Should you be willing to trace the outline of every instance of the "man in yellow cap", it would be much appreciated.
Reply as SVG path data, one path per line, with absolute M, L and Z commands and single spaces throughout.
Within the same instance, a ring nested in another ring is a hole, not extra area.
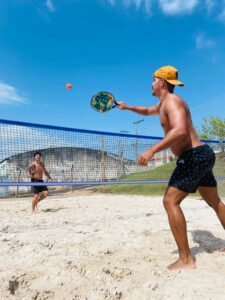
M 163 203 L 167 213 L 170 227 L 178 247 L 179 257 L 174 263 L 168 266 L 169 270 L 183 269 L 181 268 L 192 269 L 196 267 L 195 262 L 190 250 L 187 236 L 186 221 L 180 206 L 181 201 L 190 193 L 194 193 L 197 190 L 210 207 L 214 209 L 222 225 L 225 230 L 225 206 L 218 195 L 217 184 L 212 171 L 215 161 L 215 155 L 212 149 L 207 145 L 202 143 L 198 138 L 192 122 L 191 115 L 188 106 L 181 97 L 173 93 L 175 86 L 183 86 L 184 84 L 178 80 L 178 73 L 177 69 L 171 66 L 163 66 L 153 73 L 152 94 L 159 98 L 159 102 L 154 106 L 149 107 L 135 106 L 130 106 L 123 102 L 118 102 L 118 108 L 124 110 L 129 110 L 145 116 L 150 116 L 159 115 L 161 124 L 164 130 L 165 134 L 164 138 L 159 142 L 143 152 L 139 159 L 139 165 L 147 166 L 149 160 L 158 152 L 168 148 L 178 157 L 176 167 L 170 179 L 163 199 Z

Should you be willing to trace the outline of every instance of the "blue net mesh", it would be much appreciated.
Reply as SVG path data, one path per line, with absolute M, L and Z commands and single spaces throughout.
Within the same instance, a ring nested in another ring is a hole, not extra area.
M 140 136 L 128 134 L 93 131 L 27 123 L 4 120 L 0 120 L 1 147 L 0 148 L 0 187 L 16 186 L 45 185 L 51 186 L 112 184 L 135 183 L 144 183 L 167 182 L 176 164 L 176 159 L 169 149 L 156 154 L 146 167 L 138 165 L 137 160 L 139 156 L 142 152 L 156 143 L 161 139 L 160 137 Z M 47 170 L 52 178 L 53 182 L 47 182 L 44 176 L 44 183 L 31 183 L 28 173 L 28 169 L 33 160 L 33 155 L 36 151 L 40 151 Z M 214 173 L 217 179 L 225 179 L 225 155 L 224 148 L 225 144 L 218 141 L 206 141 L 213 148 L 216 155 L 216 163 L 214 169 Z

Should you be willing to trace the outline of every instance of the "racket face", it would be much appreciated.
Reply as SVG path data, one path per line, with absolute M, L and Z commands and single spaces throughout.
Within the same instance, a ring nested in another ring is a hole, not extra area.
M 93 109 L 98 112 L 107 112 L 116 106 L 116 101 L 113 95 L 110 93 L 102 91 L 103 92 L 99 92 L 92 97 L 91 101 L 91 105 L 92 109 Z

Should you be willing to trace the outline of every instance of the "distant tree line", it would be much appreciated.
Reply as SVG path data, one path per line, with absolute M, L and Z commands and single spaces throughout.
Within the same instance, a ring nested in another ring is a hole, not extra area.
M 198 134 L 201 139 L 208 140 L 219 140 L 220 143 L 219 144 L 221 148 L 221 152 L 225 152 L 225 117 L 224 119 L 219 117 L 216 117 L 211 115 L 207 118 L 203 118 L 203 121 L 201 125 L 201 131 L 198 132 Z

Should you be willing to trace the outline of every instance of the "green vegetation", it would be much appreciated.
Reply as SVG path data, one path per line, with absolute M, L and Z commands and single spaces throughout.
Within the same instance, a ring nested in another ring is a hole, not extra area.
M 212 139 L 218 139 L 221 143 L 219 144 L 221 152 L 216 154 L 216 161 L 213 172 L 216 177 L 225 177 L 225 143 L 224 145 L 225 137 L 225 119 L 217 117 L 211 116 L 208 118 L 204 118 L 203 121 L 201 131 L 199 134 L 200 138 L 207 140 Z M 107 193 L 126 194 L 149 195 L 163 195 L 165 191 L 167 184 L 121 184 L 101 186 L 95 188 L 95 190 Z M 145 172 L 140 172 L 128 175 L 119 179 L 124 181 L 135 180 L 149 180 L 166 179 L 170 178 L 176 163 L 175 160 L 156 168 L 153 170 Z M 225 195 L 225 180 L 221 181 L 218 181 L 218 187 L 220 195 L 224 197 Z
M 219 117 L 211 116 L 210 114 L 209 118 L 203 118 L 203 122 L 201 126 L 201 131 L 199 132 L 199 136 L 201 139 L 210 140 L 218 140 L 222 143 L 219 144 L 222 152 L 225 152 L 225 118 L 223 119 Z
M 161 183 L 151 183 L 149 184 L 120 184 L 99 186 L 94 188 L 94 190 L 105 193 L 120 194 L 125 194 L 148 195 L 163 195 L 165 191 L 167 184 Z M 141 173 L 137 173 L 131 174 L 119 179 L 124 181 L 133 180 L 146 180 L 153 179 L 151 180 L 164 179 L 168 179 L 172 173 L 175 166 L 175 160 L 168 163 L 154 169 L 155 170 L 148 171 Z M 225 155 L 221 153 L 216 155 L 217 157 L 214 169 L 215 176 L 220 177 L 225 177 Z M 221 181 L 218 181 L 218 188 L 221 196 L 225 197 L 225 180 Z
M 165 180 L 169 178 L 174 168 L 175 168 L 176 162 L 174 159 L 173 161 L 155 168 L 155 169 L 149 171 L 143 172 L 134 173 L 120 178 L 121 182 L 123 179 L 124 181 L 131 180 L 155 180 L 159 179 L 161 180 Z
M 221 153 L 217 153 L 216 156 L 216 161 L 213 171 L 216 177 L 225 177 L 225 153 L 223 152 Z
M 104 193 L 121 194 L 143 195 L 163 195 L 165 191 L 167 184 L 116 184 L 114 185 L 110 185 L 100 186 L 94 189 L 97 191 Z

